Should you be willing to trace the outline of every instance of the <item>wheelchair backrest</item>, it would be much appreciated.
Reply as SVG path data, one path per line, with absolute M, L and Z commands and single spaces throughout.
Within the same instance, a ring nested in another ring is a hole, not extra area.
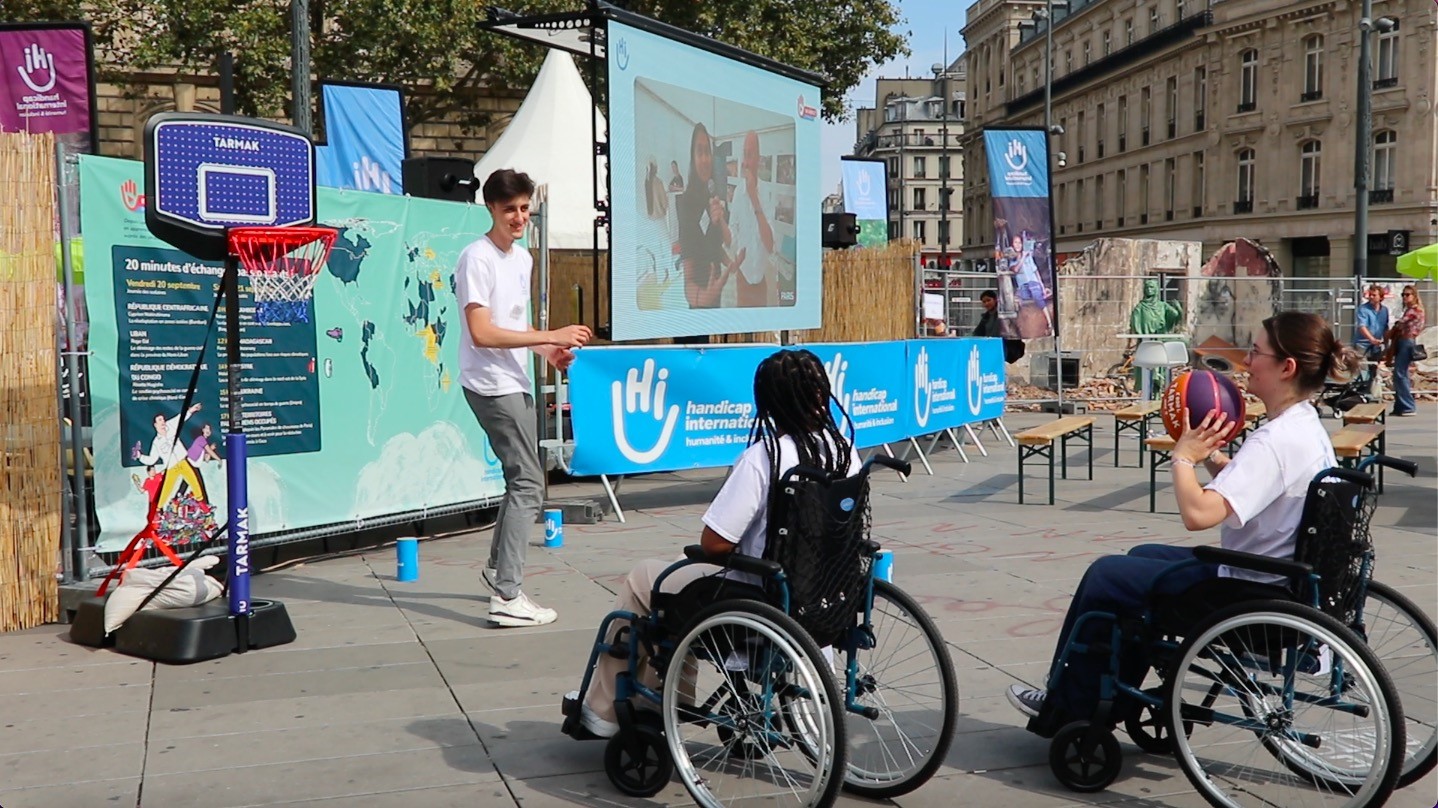
M 774 484 L 778 486 L 769 515 L 765 557 L 782 565 L 787 579 L 791 616 L 822 646 L 834 644 L 855 622 L 855 617 L 864 607 L 872 556 L 868 542 L 870 525 L 868 470 L 864 469 L 852 477 L 833 480 L 786 475 Z
M 1373 557 L 1373 546 L 1370 533 L 1370 521 L 1376 505 L 1376 492 L 1371 483 L 1357 482 L 1350 471 L 1347 478 L 1321 475 L 1309 485 L 1296 535 L 1295 560 L 1309 565 L 1318 577 L 1318 608 L 1347 625 L 1353 622 L 1359 602 L 1365 591 Z

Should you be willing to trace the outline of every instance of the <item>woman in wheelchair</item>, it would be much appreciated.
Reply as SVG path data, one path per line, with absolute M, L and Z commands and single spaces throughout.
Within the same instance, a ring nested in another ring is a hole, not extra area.
M 825 369 L 815 354 L 806 350 L 780 350 L 760 363 L 754 377 L 755 422 L 750 445 L 740 456 L 702 519 L 701 545 L 709 558 L 721 558 L 731 553 L 762 558 L 766 542 L 767 514 L 774 492 L 774 482 L 796 466 L 805 466 L 836 476 L 854 476 L 862 469 L 859 457 L 831 414 L 832 391 Z M 601 653 L 582 704 L 581 721 L 584 728 L 598 737 L 612 737 L 618 730 L 615 705 L 617 676 L 628 670 L 628 661 Z M 615 609 L 643 616 L 651 613 L 653 584 L 676 561 L 649 558 L 630 570 L 618 592 Z M 693 581 L 720 573 L 747 581 L 753 578 L 712 564 L 690 564 L 663 577 L 661 592 L 676 593 Z M 648 665 L 641 665 L 652 686 L 657 679 Z M 573 690 L 566 698 L 577 701 L 581 694 Z M 608 640 L 613 641 L 618 625 Z
M 1219 451 L 1242 427 L 1213 412 L 1179 438 L 1172 452 L 1171 473 L 1180 515 L 1187 531 L 1202 531 L 1219 525 L 1222 548 L 1290 560 L 1295 553 L 1295 536 L 1309 483 L 1315 475 L 1337 464 L 1331 443 L 1310 400 L 1330 375 L 1340 376 L 1358 371 L 1360 357 L 1337 340 L 1323 318 L 1309 313 L 1284 312 L 1264 320 L 1246 360 L 1250 374 L 1247 390 L 1265 403 L 1270 420 L 1247 437 L 1231 459 Z M 1179 595 L 1204 581 L 1221 576 L 1267 582 L 1279 577 L 1211 564 L 1192 563 L 1171 570 L 1178 562 L 1195 559 L 1193 548 L 1153 544 L 1135 547 L 1125 555 L 1101 557 L 1088 568 L 1076 591 L 1060 631 L 1046 691 L 1014 684 L 1007 694 L 1012 705 L 1031 718 L 1029 729 L 1047 735 L 1070 721 L 1091 719 L 1097 710 L 1108 655 L 1070 653 L 1061 669 L 1057 664 L 1072 639 L 1081 642 L 1099 641 L 1112 627 L 1088 620 L 1079 638 L 1070 636 L 1081 615 L 1097 611 L 1115 614 L 1120 620 L 1140 618 L 1152 595 Z M 1141 643 L 1126 643 L 1119 658 L 1118 680 L 1139 685 L 1151 666 Z M 1213 480 L 1202 486 L 1196 470 L 1201 463 Z M 1123 721 L 1124 715 L 1109 715 L 1110 720 Z

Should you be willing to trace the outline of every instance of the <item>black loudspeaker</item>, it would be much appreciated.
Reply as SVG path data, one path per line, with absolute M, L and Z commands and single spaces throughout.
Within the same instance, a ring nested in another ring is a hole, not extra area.
M 826 248 L 834 248 L 839 249 L 852 247 L 857 244 L 857 235 L 859 230 L 855 213 L 827 213 L 822 215 L 822 246 Z
M 402 163 L 403 192 L 409 196 L 464 202 L 474 202 L 479 185 L 474 176 L 474 161 L 466 158 L 426 156 L 405 159 Z

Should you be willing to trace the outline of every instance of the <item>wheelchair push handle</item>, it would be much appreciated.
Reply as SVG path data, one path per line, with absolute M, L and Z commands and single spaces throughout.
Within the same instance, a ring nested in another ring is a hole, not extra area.
M 912 466 L 909 462 L 882 454 L 878 454 L 869 459 L 865 464 L 866 470 L 874 465 L 882 466 L 896 471 L 902 475 L 909 476 L 912 471 Z
M 1384 455 L 1378 454 L 1364 459 L 1357 468 L 1362 471 L 1375 464 L 1404 473 L 1411 477 L 1415 477 L 1418 467 L 1416 462 Z

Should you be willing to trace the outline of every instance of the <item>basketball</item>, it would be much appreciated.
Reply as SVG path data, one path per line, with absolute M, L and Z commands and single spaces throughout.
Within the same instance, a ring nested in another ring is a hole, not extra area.
M 1190 426 L 1197 427 L 1211 411 L 1218 410 L 1227 416 L 1228 421 L 1235 424 L 1234 432 L 1241 428 L 1245 418 L 1246 407 L 1244 396 L 1230 377 L 1210 370 L 1194 370 L 1180 373 L 1165 387 L 1160 400 L 1160 412 L 1166 430 L 1173 439 L 1177 440 L 1183 432 L 1182 422 L 1183 412 L 1186 407 L 1190 414 Z

